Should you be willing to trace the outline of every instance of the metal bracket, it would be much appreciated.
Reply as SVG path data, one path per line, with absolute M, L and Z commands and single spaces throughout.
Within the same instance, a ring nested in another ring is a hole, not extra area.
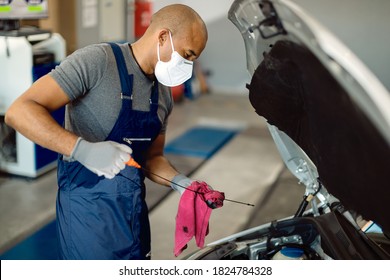
M 259 3 L 262 12 L 265 17 L 265 19 L 261 21 L 257 27 L 263 39 L 268 39 L 274 37 L 278 35 L 283 35 L 287 34 L 287 33 L 282 24 L 275 9 L 274 9 L 273 5 L 270 1 L 266 0 L 264 0 Z

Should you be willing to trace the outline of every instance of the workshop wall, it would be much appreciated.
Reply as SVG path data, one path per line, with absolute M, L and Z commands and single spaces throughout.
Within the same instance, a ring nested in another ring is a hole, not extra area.
M 103 0 L 99 1 L 73 0 L 64 1 L 56 0 L 49 0 L 49 19 L 40 20 L 40 27 L 60 33 L 65 38 L 67 49 L 67 54 L 87 45 L 104 41 L 134 41 L 134 0 Z M 239 92 L 247 92 L 245 85 L 250 79 L 246 69 L 245 49 L 243 45 L 243 41 L 239 32 L 227 18 L 228 11 L 233 0 L 215 0 L 211 1 L 205 0 L 183 0 L 179 1 L 167 0 L 154 0 L 153 5 L 153 11 L 157 11 L 164 6 L 175 3 L 180 3 L 188 5 L 195 9 L 206 22 L 209 33 L 209 38 L 207 46 L 199 60 L 201 68 L 208 73 L 207 80 L 209 88 L 212 92 L 233 94 Z

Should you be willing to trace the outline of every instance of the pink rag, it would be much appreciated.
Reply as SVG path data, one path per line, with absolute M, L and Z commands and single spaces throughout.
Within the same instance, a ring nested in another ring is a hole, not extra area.
M 212 190 L 205 182 L 194 181 L 183 193 L 180 199 L 177 216 L 176 217 L 175 242 L 174 254 L 176 257 L 184 251 L 187 247 L 187 243 L 195 236 L 196 243 L 199 248 L 204 246 L 205 237 L 208 233 L 209 229 L 209 220 L 212 210 L 206 203 L 207 200 L 215 208 L 223 207 L 224 193 Z

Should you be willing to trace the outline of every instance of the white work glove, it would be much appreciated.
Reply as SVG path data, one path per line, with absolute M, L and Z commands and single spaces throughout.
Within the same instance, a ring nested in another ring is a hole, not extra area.
M 187 187 L 191 185 L 193 181 L 189 178 L 182 174 L 178 174 L 172 179 L 171 188 L 177 191 L 182 195 Z
M 99 176 L 105 176 L 105 178 L 111 179 L 115 177 L 119 172 L 125 168 L 125 163 L 129 161 L 132 153 L 132 149 L 126 145 L 117 143 L 112 141 L 108 141 L 93 143 L 89 142 L 85 140 L 80 137 L 77 141 L 75 146 L 70 157 L 78 161 L 84 166 Z

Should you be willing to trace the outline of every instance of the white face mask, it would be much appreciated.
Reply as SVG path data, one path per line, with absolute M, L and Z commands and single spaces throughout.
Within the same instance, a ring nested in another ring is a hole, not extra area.
M 192 76 L 193 68 L 193 62 L 189 60 L 184 59 L 178 52 L 174 50 L 171 34 L 169 31 L 170 41 L 171 39 L 172 53 L 171 58 L 168 62 L 164 62 L 160 60 L 159 44 L 157 44 L 157 51 L 158 61 L 155 68 L 155 75 L 158 81 L 162 84 L 166 86 L 172 87 L 177 86 L 183 83 L 188 80 Z

